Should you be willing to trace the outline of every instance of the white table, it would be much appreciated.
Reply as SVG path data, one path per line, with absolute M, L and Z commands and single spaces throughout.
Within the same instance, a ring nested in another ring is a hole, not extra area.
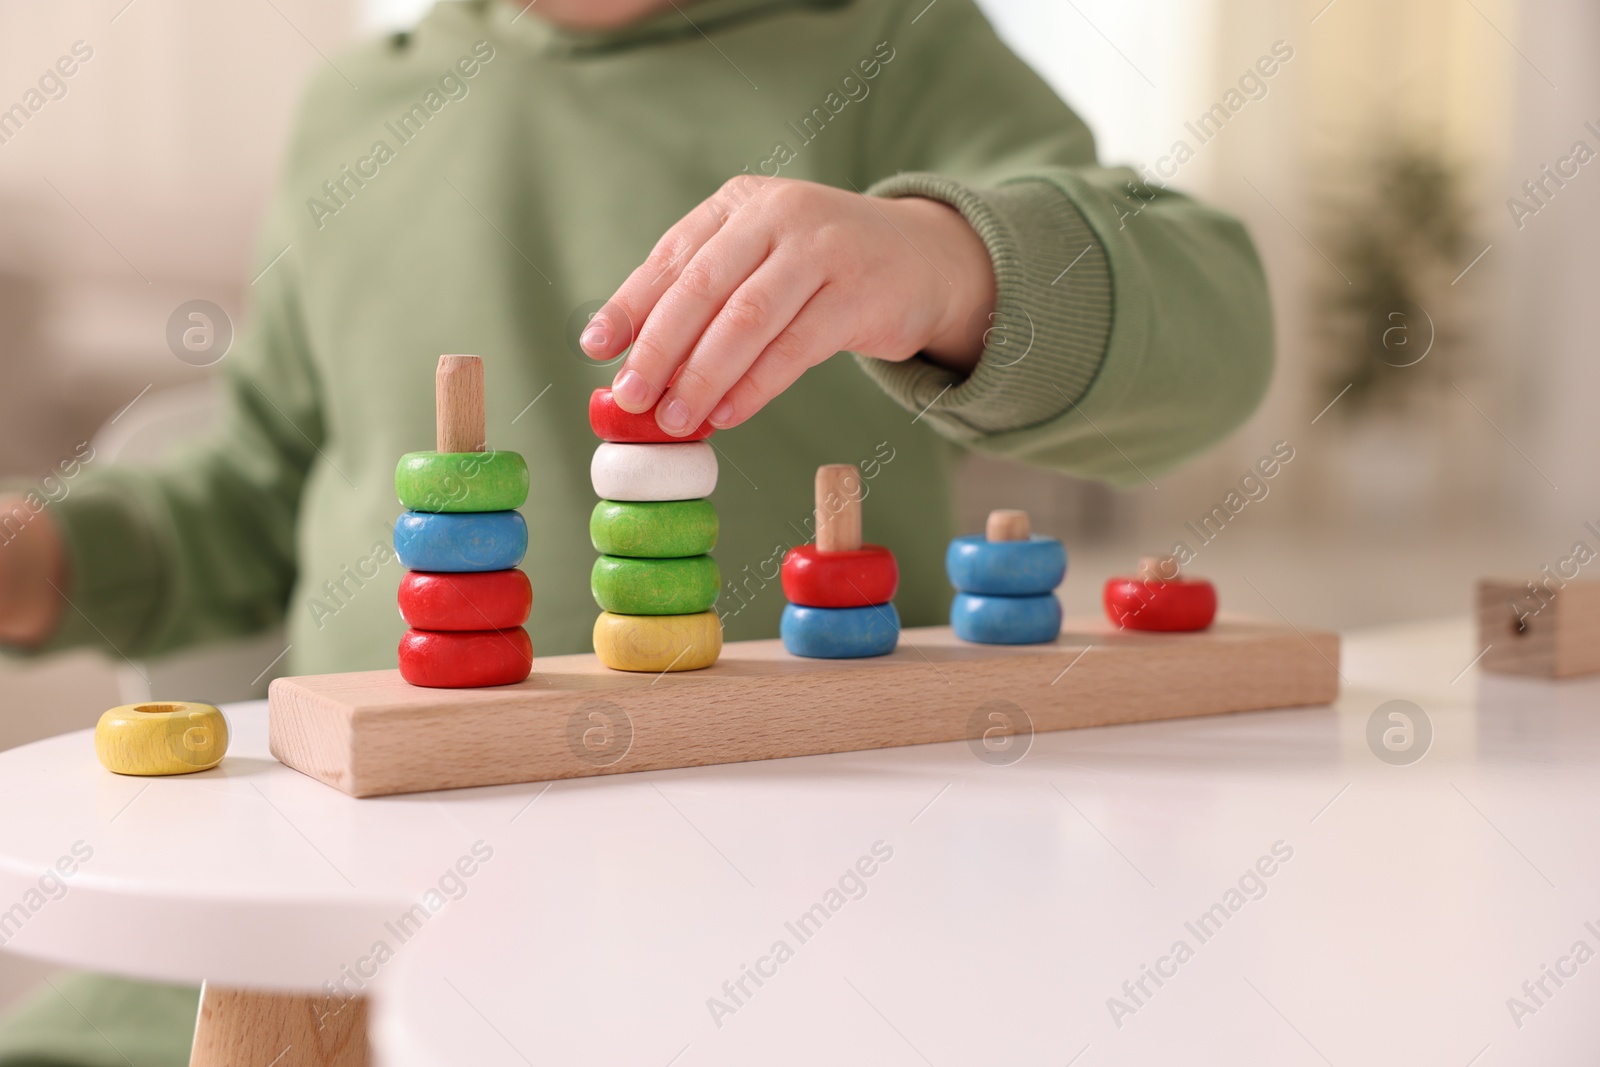
M 1581 940 L 1600 953 L 1600 826 L 1600 681 L 1553 683 L 1478 676 L 1469 627 L 1455 622 L 1370 632 L 1347 640 L 1339 705 L 1039 735 L 1021 760 L 995 766 L 960 744 L 357 801 L 269 761 L 260 705 L 230 708 L 237 739 L 218 771 L 145 783 L 100 772 L 84 732 L 0 753 L 0 907 L 14 900 L 79 839 L 95 849 L 64 896 L 30 917 L 7 947 L 61 962 L 164 978 L 315 991 L 331 980 L 378 993 L 375 1032 L 388 1067 L 541 1063 L 1152 1064 L 1592 1063 L 1600 1004 L 1600 959 L 1585 962 L 1537 1005 L 1521 988 Z M 1424 708 L 1435 737 L 1420 761 L 1394 766 L 1375 757 L 1365 733 L 1371 711 L 1396 697 Z M 894 853 L 805 942 L 787 927 L 881 840 Z M 1278 842 L 1294 853 L 1203 941 L 1189 927 Z M 448 888 L 456 895 L 403 941 L 395 922 L 480 841 L 494 854 Z M 781 939 L 794 953 L 736 1000 L 722 989 Z M 1122 987 L 1159 963 L 1170 975 L 1133 999 Z M 1515 1025 L 1506 1003 L 1513 995 L 1537 1009 Z M 1160 963 L 1181 938 L 1194 952 L 1182 964 Z M 1114 1022 L 1107 1000 L 1114 995 L 1134 1011 Z M 713 1020 L 712 996 L 735 1010 Z

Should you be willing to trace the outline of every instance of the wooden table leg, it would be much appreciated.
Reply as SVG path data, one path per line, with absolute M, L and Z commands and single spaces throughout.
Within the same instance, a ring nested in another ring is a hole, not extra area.
M 358 997 L 342 1002 L 319 996 L 234 989 L 204 984 L 189 1067 L 369 1067 L 366 999 Z

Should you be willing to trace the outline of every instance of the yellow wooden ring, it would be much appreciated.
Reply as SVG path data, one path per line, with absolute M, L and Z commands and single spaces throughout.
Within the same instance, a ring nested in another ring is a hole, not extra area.
M 719 616 L 714 610 L 691 614 L 650 616 L 601 612 L 594 627 L 593 639 L 596 655 L 605 666 L 615 670 L 655 673 L 701 669 L 716 662 L 722 647 L 722 629 Z
M 114 773 L 142 776 L 158 776 L 190 773 L 209 769 L 221 763 L 229 743 L 228 723 L 219 708 L 208 704 L 174 701 L 153 701 L 114 707 L 102 715 L 95 729 L 95 750 L 101 764 Z

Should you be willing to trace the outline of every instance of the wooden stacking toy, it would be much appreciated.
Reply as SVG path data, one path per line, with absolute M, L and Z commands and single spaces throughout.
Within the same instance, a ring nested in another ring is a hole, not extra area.
M 396 470 L 396 493 L 406 510 L 395 523 L 395 551 L 408 572 L 402 580 L 398 597 L 401 614 L 410 627 L 398 647 L 399 669 L 405 681 L 417 687 L 455 688 L 505 685 L 525 680 L 532 670 L 532 644 L 523 626 L 530 612 L 532 592 L 526 575 L 517 568 L 527 550 L 527 525 L 516 509 L 527 500 L 530 473 L 520 454 L 486 448 L 483 366 L 479 356 L 442 355 L 436 370 L 436 450 L 403 455 Z
M 1481 670 L 1553 678 L 1564 678 L 1600 672 L 1600 579 L 1564 577 L 1569 562 L 1561 559 L 1553 569 L 1549 564 L 1538 574 L 1520 577 L 1485 577 L 1478 580 L 1476 594 L 1479 643 L 1485 650 L 1479 662 Z
M 781 617 L 780 634 L 785 650 L 799 657 L 837 659 L 882 656 L 896 649 L 901 624 L 892 600 L 898 585 L 898 567 L 894 555 L 884 546 L 862 543 L 860 473 L 853 465 L 826 465 L 818 468 L 815 480 L 815 543 L 790 548 L 781 566 L 781 582 L 788 602 Z
M 601 610 L 593 631 L 594 652 L 604 665 L 615 670 L 660 673 L 706 668 L 716 662 L 722 650 L 722 623 L 713 608 L 720 587 L 720 572 L 710 553 L 718 537 L 718 516 L 708 497 L 715 488 L 718 472 L 715 450 L 704 441 L 713 433 L 709 423 L 682 437 L 671 437 L 657 426 L 654 410 L 636 415 L 618 408 L 608 388 L 593 392 L 589 407 L 590 425 L 601 441 L 590 464 L 593 487 L 600 499 L 591 516 L 590 533 L 598 557 L 591 574 L 591 591 Z
M 1204 630 L 1212 624 L 1217 610 L 1217 595 L 1210 581 L 1181 578 L 1178 560 L 1171 556 L 1142 557 L 1137 578 L 1115 577 L 1106 582 L 1103 597 L 1107 616 L 1112 623 L 1123 629 L 1165 632 L 1183 632 Z
M 223 759 L 229 743 L 229 727 L 223 713 L 213 705 L 179 701 L 156 701 L 112 707 L 101 716 L 93 733 L 96 753 L 101 765 L 114 773 L 139 776 L 165 776 L 191 773 L 216 767 Z
M 953 538 L 946 555 L 947 576 L 957 592 L 951 607 L 950 624 L 959 639 L 984 644 L 1032 644 L 1053 641 L 1061 631 L 1062 609 L 1054 591 L 1066 574 L 1067 554 L 1060 540 L 1032 533 L 1027 512 L 1007 509 L 989 513 L 985 534 Z

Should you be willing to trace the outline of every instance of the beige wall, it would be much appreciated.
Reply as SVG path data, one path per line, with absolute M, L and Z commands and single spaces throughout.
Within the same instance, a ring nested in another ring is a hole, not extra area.
M 1227 444 L 1180 475 L 1172 493 L 1149 503 L 1150 514 L 1187 514 L 1204 507 L 1268 444 L 1282 437 L 1296 446 L 1303 464 L 1282 487 L 1297 504 L 1295 514 L 1278 513 L 1274 520 L 1290 525 L 1313 514 L 1321 524 L 1370 520 L 1369 507 L 1399 506 L 1419 528 L 1436 521 L 1441 504 L 1446 515 L 1477 506 L 1470 493 L 1481 480 L 1423 468 L 1421 473 L 1452 478 L 1453 500 L 1432 500 L 1428 484 L 1394 500 L 1377 491 L 1386 472 L 1371 470 L 1374 494 L 1348 492 L 1347 457 L 1360 454 L 1369 431 L 1331 416 L 1309 423 L 1334 396 L 1319 370 L 1321 338 L 1314 306 L 1324 289 L 1344 284 L 1326 234 L 1325 212 L 1343 166 L 1352 166 L 1387 131 L 1437 134 L 1444 149 L 1470 165 L 1474 208 L 1487 218 L 1509 139 L 1513 54 L 1470 6 L 1444 0 L 1338 0 L 1330 5 L 1286 5 L 1265 0 L 1219 0 L 1213 84 L 1193 106 L 1198 114 L 1277 40 L 1286 41 L 1296 54 L 1271 81 L 1268 96 L 1249 105 L 1204 151 L 1211 166 L 1190 189 L 1245 219 L 1266 262 L 1275 300 L 1279 359 L 1272 390 L 1257 416 Z M 1492 262 L 1481 265 L 1451 293 L 1458 305 L 1431 309 L 1451 322 L 1471 313 L 1482 317 L 1474 332 L 1498 329 L 1505 304 L 1496 304 Z M 1430 433 L 1459 465 L 1477 467 L 1481 435 L 1460 416 L 1461 401 L 1451 393 L 1431 415 Z M 1484 2 L 1478 7 L 1508 25 L 1515 25 L 1510 3 Z M 1488 303 L 1472 303 L 1487 291 Z
M 107 419 L 142 392 L 205 376 L 172 356 L 165 342 L 166 320 L 177 305 L 191 298 L 213 299 L 238 317 L 244 305 L 251 244 L 276 172 L 298 89 L 309 72 L 353 36 L 354 4 L 290 0 L 221 4 L 190 0 L 0 5 L 0 109 L 22 101 L 63 56 L 91 53 L 36 112 L 0 146 L 0 407 L 0 477 L 34 476 L 72 452 Z M 0 744 L 12 744 L 82 723 L 116 691 L 108 670 L 80 657 L 76 668 L 0 665 Z
M 1516 507 L 1547 531 L 1542 548 L 1551 561 L 1581 537 L 1600 547 L 1582 524 L 1600 519 L 1600 423 L 1594 415 L 1600 392 L 1600 224 L 1600 159 L 1589 163 L 1518 229 L 1504 201 L 1514 196 L 1528 202 L 1521 183 L 1539 177 L 1542 166 L 1553 165 L 1580 140 L 1600 153 L 1600 66 L 1595 53 L 1600 40 L 1600 8 L 1588 0 L 1543 0 L 1525 6 L 1516 37 L 1530 61 L 1516 63 L 1517 130 L 1495 203 L 1497 250 L 1506 253 L 1506 297 L 1514 309 L 1511 329 L 1504 339 L 1507 377 L 1517 382 L 1527 451 L 1559 489 L 1553 490 L 1523 465 Z
M 0 109 L 19 101 L 64 54 L 93 52 L 65 82 L 65 94 L 48 101 L 0 146 L 0 395 L 0 476 L 33 476 L 65 456 L 142 391 L 204 376 L 172 355 L 165 342 L 166 318 L 185 299 L 208 297 L 239 315 L 248 285 L 246 270 L 256 227 L 276 173 L 298 88 L 309 71 L 352 36 L 353 4 L 287 0 L 224 5 L 192 0 L 0 5 Z M 41 691 L 30 679 L 49 678 L 54 688 L 80 681 L 83 699 L 63 698 L 73 721 L 110 689 L 106 678 L 79 671 L 20 675 L 15 667 L 1 669 L 32 696 Z M 0 700 L 0 739 L 11 743 L 49 729 L 37 717 L 52 710 L 30 701 L 30 727 L 11 718 L 23 709 Z
M 208 297 L 236 314 L 241 307 L 249 248 L 276 170 L 296 91 L 308 71 L 351 35 L 352 4 L 297 0 L 218 4 L 187 0 L 77 2 L 0 5 L 0 108 L 16 103 L 76 44 L 93 55 L 67 80 L 65 96 L 47 102 L 0 151 L 0 374 L 10 387 L 0 392 L 0 473 L 34 472 L 61 456 L 146 385 L 190 379 L 195 373 L 170 355 L 163 340 L 167 315 L 185 299 Z

